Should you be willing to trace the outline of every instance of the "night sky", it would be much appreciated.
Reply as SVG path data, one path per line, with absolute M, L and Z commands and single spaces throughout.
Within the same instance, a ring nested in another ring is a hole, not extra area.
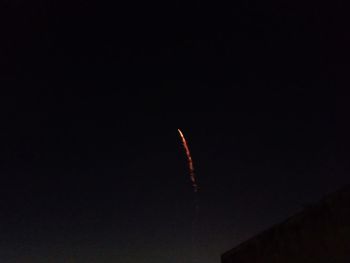
M 231 3 L 202 1 L 148 1 L 115 3 L 99 1 L 17 1 L 1 2 L 0 76 L 3 90 L 10 91 L 0 97 L 0 262 L 5 263 L 164 263 L 219 263 L 221 254 L 350 182 L 348 159 L 347 118 L 345 108 L 337 107 L 333 89 L 342 82 L 339 74 L 346 71 L 341 58 L 346 45 L 342 6 L 306 4 L 302 1 L 235 1 Z M 186 158 L 178 133 L 179 127 L 186 135 L 192 154 L 200 191 L 196 197 L 190 181 Z M 197 197 L 199 207 L 196 218 L 193 213 Z

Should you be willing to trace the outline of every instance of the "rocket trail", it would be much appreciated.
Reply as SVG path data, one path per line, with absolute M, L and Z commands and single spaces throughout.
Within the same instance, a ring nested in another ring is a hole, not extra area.
M 194 192 L 198 192 L 198 188 L 199 189 L 197 184 L 195 175 L 193 162 L 189 148 L 186 140 L 181 130 L 179 128 L 178 131 L 180 135 L 186 154 L 188 160 L 188 164 L 190 173 L 190 179 L 192 183 L 193 189 L 194 187 Z
M 191 263 L 195 263 L 199 262 L 197 256 L 196 249 L 197 251 L 197 244 L 199 244 L 198 239 L 196 232 L 200 229 L 197 229 L 198 225 L 199 213 L 199 197 L 197 191 L 198 193 L 199 188 L 196 179 L 195 175 L 193 162 L 189 148 L 185 137 L 180 129 L 178 129 L 179 134 L 181 138 L 184 149 L 187 157 L 190 175 L 190 179 L 195 193 L 194 198 L 194 206 L 192 222 L 191 229 L 191 249 L 192 253 L 191 258 L 192 258 Z

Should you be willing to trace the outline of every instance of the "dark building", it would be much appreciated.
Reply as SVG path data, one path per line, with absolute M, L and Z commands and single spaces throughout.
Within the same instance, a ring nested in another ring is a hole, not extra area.
M 284 222 L 275 226 L 245 242 L 222 255 L 222 263 L 326 263 L 350 263 L 350 186 L 347 187 L 327 197 L 318 204 L 306 208 L 303 212 L 291 217 Z

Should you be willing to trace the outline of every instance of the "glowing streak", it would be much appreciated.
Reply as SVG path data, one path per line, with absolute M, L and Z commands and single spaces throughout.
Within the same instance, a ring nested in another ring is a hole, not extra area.
M 195 176 L 194 167 L 190 151 L 186 140 L 181 130 L 179 128 L 178 131 L 180 135 L 186 154 L 188 160 L 188 164 L 190 173 L 190 179 L 192 183 L 193 189 L 194 187 L 194 192 L 197 192 L 198 190 L 198 185 L 197 185 Z

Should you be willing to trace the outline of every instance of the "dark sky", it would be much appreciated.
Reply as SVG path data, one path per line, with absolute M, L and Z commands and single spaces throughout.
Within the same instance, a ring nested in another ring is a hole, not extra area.
M 347 162 L 349 141 L 346 137 L 346 113 L 337 115 L 334 87 L 341 82 L 340 75 L 345 69 L 340 57 L 345 49 L 345 27 L 340 6 L 328 6 L 321 3 L 307 5 L 301 1 L 236 1 L 231 3 L 202 1 L 175 1 L 113 3 L 98 1 L 18 1 L 1 2 L 1 42 L 0 49 L 1 81 L 4 88 L 9 82 L 10 92 L 1 97 L 0 162 L 0 262 L 5 263 L 91 263 L 138 263 L 219 262 L 220 254 L 331 192 L 350 182 Z M 194 221 L 194 195 L 181 142 L 177 132 L 178 127 L 184 131 L 191 149 L 200 189 L 198 195 L 199 211 Z M 336 120 L 338 116 L 342 127 L 339 152 L 336 157 Z

